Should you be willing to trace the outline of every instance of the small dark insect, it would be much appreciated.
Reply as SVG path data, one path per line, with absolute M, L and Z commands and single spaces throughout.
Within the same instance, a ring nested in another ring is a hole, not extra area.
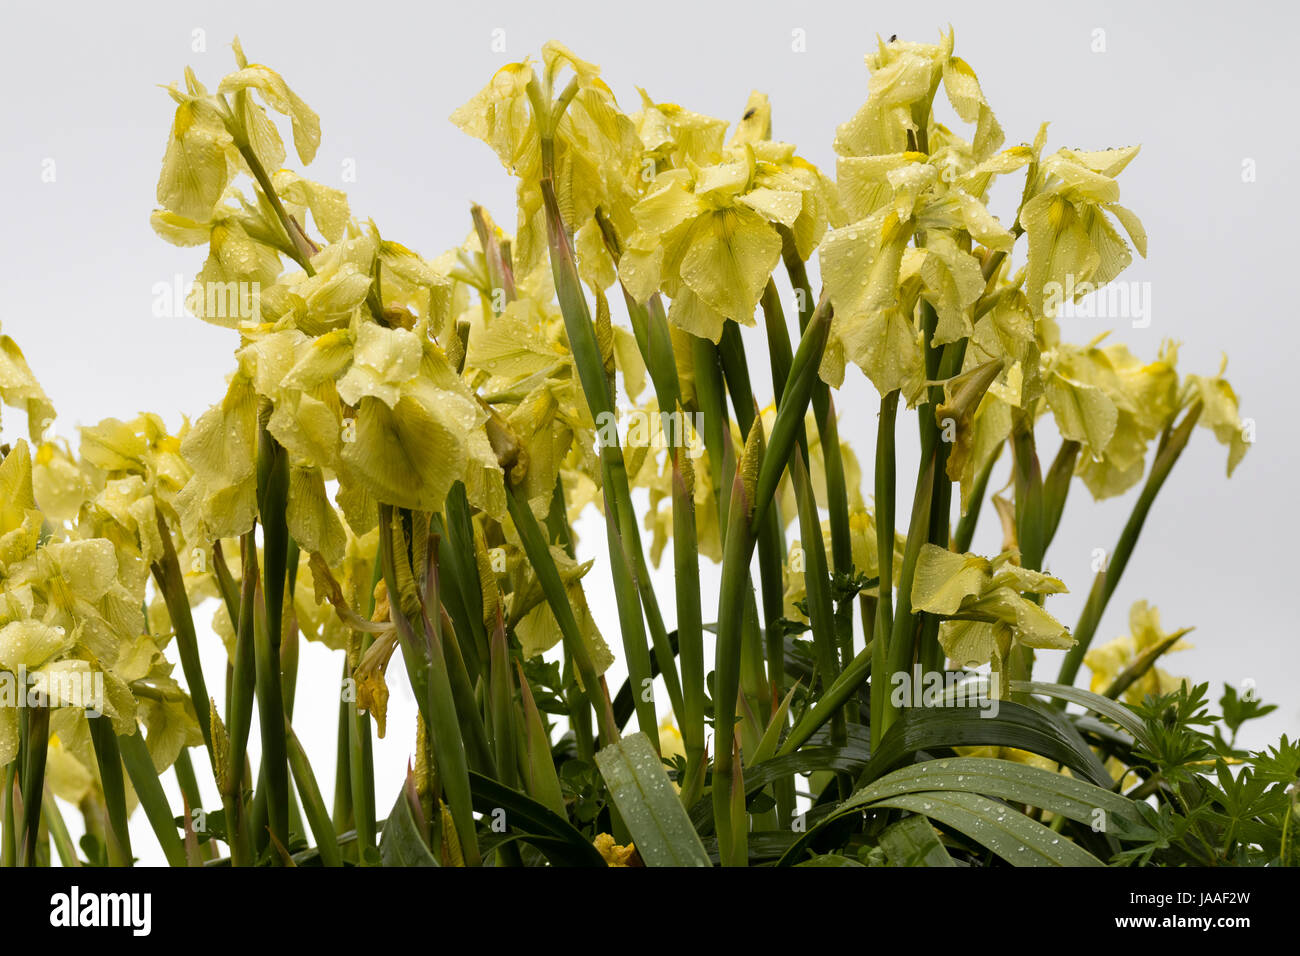
M 742 118 L 743 120 L 747 120 L 753 117 L 756 112 L 756 108 L 751 108 L 745 112 Z
M 898 38 L 896 33 L 890 36 L 889 42 L 891 43 L 896 42 Z

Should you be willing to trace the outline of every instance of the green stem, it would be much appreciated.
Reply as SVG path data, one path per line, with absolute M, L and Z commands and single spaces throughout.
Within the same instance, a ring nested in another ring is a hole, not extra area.
M 199 654 L 197 636 L 181 570 L 171 534 L 161 509 L 156 509 L 157 527 L 163 550 L 160 560 L 152 565 L 151 570 L 166 605 L 174 630 L 183 672 L 195 706 L 195 712 L 208 754 L 209 761 L 214 763 L 208 708 L 204 704 L 209 700 Z
M 259 564 L 254 530 L 250 530 L 241 539 L 241 577 L 234 659 L 228 692 L 227 724 L 230 743 L 230 754 L 225 771 L 225 780 L 217 779 L 228 818 L 227 825 L 233 866 L 251 865 L 252 834 L 247 831 L 247 816 L 244 798 L 246 768 L 248 764 L 247 746 L 251 731 L 253 707 L 256 694 L 256 618 L 259 601 Z
M 584 639 L 578 627 L 562 581 L 539 525 L 526 500 L 521 499 L 513 488 L 507 487 L 507 504 L 528 560 L 542 587 L 561 632 L 566 651 L 573 658 L 584 689 L 595 705 L 602 744 L 607 746 L 620 738 L 611 703 L 596 671 Z
M 132 854 L 128 822 L 122 761 L 117 737 L 108 717 L 102 717 L 87 720 L 89 727 L 101 781 L 109 827 L 105 836 L 106 852 L 111 866 L 132 866 Z
M 197 779 L 188 748 L 183 748 L 178 755 L 173 766 L 173 770 L 180 790 L 191 811 L 202 808 L 202 801 Z M 211 843 L 200 849 L 200 854 L 205 854 L 213 848 Z
M 894 389 L 881 398 L 879 415 L 875 467 L 875 508 L 878 568 L 878 597 L 872 644 L 871 687 L 871 737 L 873 749 L 878 746 L 883 731 L 885 708 L 890 694 L 887 660 L 893 625 L 893 574 L 896 479 L 895 436 L 899 391 Z
M 246 133 L 237 122 L 226 124 L 236 146 L 283 230 L 289 245 L 282 250 L 289 254 L 310 278 L 315 272 L 310 260 L 315 251 L 302 231 L 287 213 L 266 170 L 249 144 Z M 247 95 L 242 90 L 237 96 Z
M 77 855 L 76 848 L 53 794 L 46 785 L 43 807 L 43 817 L 63 867 L 76 868 L 82 865 Z
M 741 473 L 737 472 L 733 484 L 728 525 L 730 529 L 724 544 L 715 656 L 714 737 L 713 808 L 722 866 L 742 866 L 747 864 L 746 828 L 734 819 L 733 793 L 734 777 L 733 745 L 740 680 L 741 650 L 744 599 L 749 577 L 749 565 L 755 539 L 749 531 L 750 506 L 747 501 Z
M 0 868 L 13 868 L 17 862 L 17 824 L 14 792 L 17 780 L 16 761 L 12 761 L 4 767 L 4 790 L 0 797 L 5 812 L 0 822 L 3 828 L 3 839 L 0 845 Z
M 333 818 L 336 829 L 345 830 L 353 827 L 353 809 L 351 787 L 350 746 L 348 701 L 340 694 L 336 740 L 336 768 L 334 788 Z M 345 660 L 340 685 L 350 677 L 350 671 Z
M 812 403 L 822 455 L 827 494 L 827 505 L 831 535 L 832 567 L 838 580 L 847 581 L 853 574 L 852 543 L 849 519 L 847 486 L 833 398 L 828 385 L 820 379 L 814 386 Z M 813 312 L 814 302 L 805 264 L 799 256 L 790 232 L 783 229 L 783 258 L 793 286 L 798 294 L 800 328 L 802 334 Z M 842 667 L 852 658 L 852 599 L 842 601 L 835 613 L 835 626 Z
M 498 608 L 497 624 L 492 633 L 490 648 L 490 709 L 492 738 L 498 781 L 514 789 L 518 787 L 517 731 L 515 720 L 515 687 L 510 665 L 509 648 L 501 613 Z
M 717 624 L 714 708 L 715 712 L 713 805 L 720 856 L 725 866 L 747 864 L 746 830 L 734 816 L 734 729 L 738 700 L 745 600 L 749 579 L 749 566 L 756 540 L 756 532 L 765 518 L 803 422 L 827 340 L 831 318 L 830 303 L 823 298 L 800 341 L 780 402 L 768 445 L 759 465 L 752 498 L 747 495 L 742 469 L 738 470 L 732 485 L 722 567 Z
M 759 702 L 762 720 L 766 722 L 784 694 L 784 644 L 781 623 L 784 613 L 784 583 L 783 578 L 784 538 L 777 509 L 770 509 L 760 528 L 757 545 L 763 610 L 763 624 L 767 638 L 763 654 L 751 654 L 756 660 L 765 657 L 768 672 L 764 681 L 764 694 Z M 724 328 L 720 351 L 725 380 L 741 433 L 748 435 L 758 412 L 738 325 L 728 322 Z M 790 361 L 785 361 L 784 368 L 787 375 Z M 789 346 L 787 338 L 784 352 L 788 356 Z
M 793 452 L 790 473 L 799 509 L 800 532 L 805 556 L 805 578 L 808 615 L 818 662 L 820 687 L 823 694 L 838 679 L 841 669 L 835 629 L 836 623 L 820 520 L 805 463 L 797 447 Z M 831 734 L 833 745 L 842 746 L 846 740 L 846 721 L 843 711 L 838 711 L 832 717 Z M 843 786 L 851 788 L 851 780 L 846 779 Z M 842 790 L 841 797 L 847 798 L 849 790 Z
M 793 753 L 837 713 L 842 713 L 842 708 L 852 699 L 859 688 L 869 679 L 873 669 L 874 639 L 843 669 L 837 678 L 823 693 L 792 729 L 776 755 L 785 756 Z
M 1033 570 L 1041 570 L 1045 553 L 1047 526 L 1042 473 L 1036 450 L 1036 444 L 1032 420 L 1015 426 L 1011 440 L 1015 494 L 1015 526 L 1021 566 Z M 1034 662 L 1033 649 L 1018 642 L 1012 646 L 1006 665 L 1006 675 L 1010 681 L 1031 680 Z M 1023 699 L 1026 695 L 1017 695 L 1017 699 Z
M 614 397 L 578 273 L 571 240 L 562 217 L 550 177 L 550 167 L 545 160 L 541 188 L 545 210 L 552 271 L 566 331 L 583 392 L 594 421 L 601 430 L 608 426 L 617 434 Z M 602 481 L 607 501 L 615 506 L 606 512 L 606 520 L 614 525 L 618 533 L 610 536 L 611 547 L 616 544 L 628 571 L 618 572 L 619 556 L 611 549 L 611 563 L 616 569 L 615 588 L 634 588 L 638 619 L 643 611 L 674 713 L 681 722 L 682 702 L 680 682 L 642 547 L 637 516 L 633 507 L 629 482 L 620 442 L 603 443 L 600 450 Z M 626 615 L 633 609 L 631 595 L 619 601 L 621 623 L 625 642 L 634 639 L 637 627 Z M 544 153 L 548 141 L 543 137 Z
M 185 867 L 188 862 L 183 843 L 177 831 L 173 813 L 169 806 L 144 738 L 144 730 L 137 728 L 136 732 L 128 735 L 119 735 L 117 739 L 122 759 L 132 784 L 169 865 L 175 867 Z
M 692 336 L 691 341 L 696 404 L 704 425 L 702 437 L 709 459 L 711 484 L 717 490 L 720 505 L 725 483 L 723 477 L 723 467 L 726 420 L 725 401 L 720 360 L 716 346 L 708 340 Z M 727 516 L 723 511 L 718 518 L 724 525 Z
M 1062 442 L 1057 455 L 1049 469 L 1043 484 L 1044 512 L 1044 554 L 1053 539 L 1058 528 L 1065 506 L 1081 447 L 1080 443 L 1067 439 Z
M 298 791 L 323 864 L 328 867 L 342 867 L 342 860 L 336 832 L 325 805 L 305 751 L 292 729 L 286 727 L 289 760 Z
M 1058 677 L 1058 683 L 1072 685 L 1110 599 L 1127 565 L 1155 499 L 1186 445 L 1203 409 L 1199 401 L 1188 410 L 1181 423 L 1165 432 L 1146 482 L 1122 531 L 1108 563 L 1098 573 L 1073 635 L 1076 642 L 1067 653 Z
M 969 552 L 982 509 L 983 501 L 993 469 L 1000 457 L 1002 445 L 999 445 L 996 451 L 977 475 L 971 489 L 966 512 L 961 516 L 953 536 L 952 550 L 958 553 Z
M 263 526 L 263 613 L 254 629 L 256 666 L 256 687 L 265 771 L 268 820 L 271 835 L 283 846 L 289 846 L 289 812 L 290 796 L 281 659 L 284 590 L 286 581 L 289 540 L 286 520 L 289 474 L 288 454 L 270 435 L 263 421 L 259 435 L 258 468 L 259 509 Z
M 409 679 L 430 736 L 441 782 L 467 864 L 477 866 L 481 863 L 472 811 L 468 764 L 446 661 L 439 614 L 429 615 L 416 590 L 404 529 L 404 515 L 392 506 L 380 504 L 380 542 L 385 580 L 389 596 L 390 619 L 396 627 Z M 436 572 L 429 600 L 437 606 Z M 421 634 L 413 627 L 417 621 L 421 626 Z
M 684 720 L 681 728 L 687 760 L 687 774 L 682 786 L 682 799 L 685 806 L 693 806 L 703 793 L 706 773 L 705 736 L 706 700 L 704 650 L 694 494 L 695 475 L 692 461 L 682 447 L 674 447 L 670 452 L 672 465 L 674 561 L 680 665 L 684 698 Z
M 23 824 L 20 865 L 28 867 L 35 865 L 44 791 L 45 772 L 48 752 L 50 709 L 45 706 L 27 708 L 26 740 L 25 757 L 22 774 Z
M 928 536 L 933 485 L 936 479 L 936 450 L 932 432 L 929 446 L 922 449 L 922 468 L 915 490 L 911 516 L 897 592 L 892 629 L 886 660 L 886 671 L 880 686 L 887 688 L 891 675 L 909 672 L 914 661 L 915 642 L 919 620 L 912 610 L 911 594 L 919 553 Z M 882 705 L 882 736 L 899 717 L 899 709 L 888 696 Z

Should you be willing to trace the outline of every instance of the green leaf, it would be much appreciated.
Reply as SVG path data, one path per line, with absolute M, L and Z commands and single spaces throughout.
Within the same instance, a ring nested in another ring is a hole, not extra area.
M 117 736 L 123 763 L 141 804 L 170 866 L 182 867 L 187 864 L 184 847 L 173 821 L 174 816 L 168 806 L 167 799 L 145 744 L 143 733 L 137 730 L 134 734 Z
M 866 765 L 868 758 L 865 745 L 854 744 L 844 747 L 822 746 L 808 746 L 788 755 L 771 758 L 756 766 L 745 770 L 744 782 L 747 798 L 779 780 L 798 774 L 821 772 L 857 774 Z M 698 832 L 704 835 L 713 832 L 712 806 L 709 800 L 702 799 L 691 808 L 689 815 Z
M 537 847 L 553 866 L 606 866 L 605 862 L 593 845 L 566 819 L 534 800 L 483 775 L 470 771 L 469 775 L 474 809 L 493 820 L 495 811 L 504 811 L 507 832 L 524 834 L 520 839 Z
M 835 812 L 832 818 L 855 809 L 899 794 L 938 790 L 976 793 L 1041 808 L 1084 824 L 1092 824 L 1097 809 L 1123 821 L 1137 825 L 1141 822 L 1134 802 L 1127 797 L 1063 774 L 1024 764 L 995 758 L 961 757 L 922 762 L 894 772 L 852 795 Z
M 612 798 L 630 833 L 641 857 L 647 866 L 710 866 L 708 856 L 657 755 L 648 738 L 641 732 L 626 737 L 596 753 L 595 760 Z
M 921 816 L 910 816 L 887 828 L 880 836 L 879 843 L 892 866 L 907 867 L 952 867 L 957 865 L 948 854 L 933 827 Z
M 1116 830 L 1134 837 L 1148 834 L 1134 800 L 1075 778 L 1035 767 L 995 758 L 948 758 L 915 764 L 894 772 L 859 790 L 823 818 L 794 846 L 786 860 L 796 859 L 820 831 L 839 818 L 870 808 L 896 806 L 898 797 L 921 794 L 929 799 L 944 794 L 968 794 L 994 798 L 1037 807 L 1089 826 L 1104 820 L 1108 833 Z M 1005 804 L 998 803 L 998 818 L 1017 812 Z M 998 848 L 975 833 L 967 834 L 996 852 Z M 918 811 L 948 824 L 946 817 L 928 813 L 928 806 Z M 882 835 L 882 847 L 894 858 Z M 1046 844 L 1055 851 L 1060 840 Z M 966 832 L 961 825 L 949 824 Z
M 800 687 L 797 680 L 795 684 L 787 693 L 774 713 L 764 734 L 757 747 L 746 763 L 747 772 L 754 766 L 770 758 L 776 751 L 781 732 L 786 726 L 790 706 L 796 691 Z
M 399 793 L 382 832 L 379 851 L 383 867 L 435 867 L 440 865 L 423 838 L 414 819 L 406 791 L 404 787 Z
M 867 785 L 902 764 L 913 754 L 922 750 L 963 746 L 1001 746 L 1026 750 L 1054 760 L 1099 785 L 1110 786 L 1112 781 L 1094 753 L 1080 742 L 1078 735 L 1068 733 L 1039 711 L 1010 701 L 1000 701 L 997 712 L 979 707 L 905 708 L 883 738 L 857 783 Z
M 1004 804 L 978 794 L 958 792 L 925 792 L 903 795 L 880 801 L 876 806 L 906 810 L 925 815 L 961 832 L 1012 864 L 1018 866 L 1104 866 L 1101 861 L 1080 847 Z
M 813 857 L 796 865 L 800 867 L 863 867 L 864 865 L 856 860 L 837 854 L 826 854 Z
M 339 850 L 336 830 L 323 801 L 318 784 L 312 771 L 307 754 L 292 729 L 286 726 L 289 764 L 293 778 L 296 783 L 304 814 L 316 840 L 321 859 L 325 866 L 340 867 L 344 864 Z
M 1012 681 L 1011 692 L 1023 692 L 1052 697 L 1078 704 L 1101 716 L 1108 718 L 1128 732 L 1141 744 L 1149 747 L 1150 741 L 1144 723 L 1129 707 L 1095 693 L 1068 685 L 1054 683 L 1030 681 Z

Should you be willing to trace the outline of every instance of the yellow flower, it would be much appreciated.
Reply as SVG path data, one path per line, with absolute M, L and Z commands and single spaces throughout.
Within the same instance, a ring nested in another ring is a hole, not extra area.
M 731 141 L 721 150 L 695 142 L 692 156 L 657 143 L 663 163 L 680 161 L 681 165 L 661 168 L 632 212 L 636 228 L 629 238 L 618 272 L 629 294 L 642 303 L 661 290 L 672 300 L 668 317 L 673 326 L 717 343 L 727 319 L 749 326 L 768 278 L 781 259 L 784 232 L 788 232 L 801 259 L 810 256 L 836 211 L 833 185 L 810 163 L 796 155 L 794 145 L 769 140 L 770 110 L 762 93 L 753 95 Z M 665 116 L 663 135 L 671 138 L 673 117 L 681 117 L 674 107 Z
M 1090 649 L 1084 658 L 1084 663 L 1092 670 L 1091 689 L 1100 694 L 1133 665 L 1146 657 L 1150 659 L 1141 674 L 1124 692 L 1124 699 L 1131 704 L 1139 704 L 1147 696 L 1174 692 L 1186 679 L 1169 674 L 1153 665 L 1156 656 L 1164 652 L 1190 649 L 1190 645 L 1176 638 L 1189 631 L 1165 632 L 1161 628 L 1158 610 L 1144 601 L 1137 601 L 1130 608 L 1130 634 Z
M 867 103 L 837 134 L 839 196 L 846 224 L 827 232 L 820 252 L 823 279 L 835 310 L 832 337 L 821 371 L 824 379 L 837 387 L 842 381 L 845 358 L 860 366 L 882 395 L 899 388 L 910 406 L 920 400 L 926 380 L 921 331 L 916 321 L 918 301 L 930 303 L 937 317 L 932 344 L 941 345 L 974 335 L 973 308 L 986 286 L 982 265 L 988 253 L 1009 251 L 1015 238 L 987 209 L 983 200 L 993 177 L 1025 166 L 1032 156 L 1021 147 L 993 156 L 1003 137 L 970 66 L 952 54 L 954 38 L 950 30 L 939 45 L 885 42 L 867 62 L 873 70 Z M 974 147 L 932 120 L 931 104 L 941 82 L 960 118 L 977 125 Z M 924 241 L 908 248 L 915 234 L 924 234 Z M 985 248 L 972 250 L 972 239 Z
M 1143 363 L 1123 345 L 1100 347 L 1101 336 L 1085 347 L 1058 345 L 1043 354 L 1044 396 L 1063 437 L 1081 443 L 1079 473 L 1096 500 L 1122 493 L 1141 479 L 1150 442 L 1164 430 L 1178 409 L 1177 348 L 1166 342 L 1155 362 Z
M 1132 262 L 1128 246 L 1109 219 L 1111 215 L 1124 228 L 1140 255 L 1146 256 L 1147 236 L 1137 216 L 1118 203 L 1119 187 L 1114 178 L 1132 161 L 1139 151 L 1139 146 L 1095 151 L 1062 149 L 1035 164 L 1036 174 L 1026 193 L 1028 197 L 1018 219 L 1028 236 L 1028 267 L 1026 293 L 1035 317 L 1054 316 L 1060 306 L 1110 282 Z M 1045 142 L 1045 133 L 1041 131 L 1034 145 L 1036 153 Z
M 582 229 L 600 206 L 621 228 L 630 229 L 628 213 L 636 197 L 635 184 L 640 171 L 641 145 L 634 122 L 619 109 L 613 93 L 599 76 L 599 69 L 552 40 L 543 47 L 540 71 L 527 61 L 503 66 L 477 95 L 453 113 L 450 120 L 466 133 L 487 143 L 512 175 L 518 176 L 518 229 L 513 252 L 516 277 L 527 278 L 546 267 L 547 233 L 540 183 L 543 172 L 542 139 L 547 132 L 553 147 L 554 183 L 557 201 L 571 230 Z M 564 103 L 562 115 L 539 117 L 533 111 L 540 104 L 554 110 L 553 97 Z M 562 92 L 558 82 L 567 71 L 574 75 Z
M 1074 642 L 1067 629 L 1033 601 L 1022 595 L 1064 593 L 1067 589 L 1059 579 L 1013 564 L 1014 553 L 1004 553 L 991 561 L 973 554 L 959 554 L 932 544 L 924 544 L 920 552 L 911 595 L 913 607 L 946 618 L 940 626 L 939 641 L 948 657 L 961 665 L 973 667 L 992 662 L 994 673 L 999 673 L 1014 644 L 1032 648 L 1068 649 Z M 1005 696 L 1009 688 L 1000 685 L 998 691 Z
M 642 865 L 634 845 L 630 844 L 624 846 L 615 844 L 612 836 L 607 833 L 600 833 L 595 837 L 593 844 L 609 867 L 636 867 Z
M 1237 396 L 1231 385 L 1222 377 L 1228 361 L 1224 356 L 1218 375 L 1211 377 L 1193 375 L 1187 376 L 1187 384 L 1193 396 L 1202 402 L 1202 412 L 1198 424 L 1213 430 L 1218 440 L 1229 447 L 1227 474 L 1231 475 L 1244 456 L 1249 444 L 1253 439 L 1246 422 L 1239 416 Z
M 45 426 L 54 418 L 54 408 L 44 393 L 27 363 L 21 350 L 11 337 L 0 334 L 0 403 L 21 409 L 27 416 L 29 435 L 33 442 L 40 443 Z
M 685 756 L 684 742 L 681 734 L 674 724 L 671 717 L 666 717 L 661 720 L 659 728 L 659 747 L 661 755 L 664 759 L 669 759 L 674 756 Z

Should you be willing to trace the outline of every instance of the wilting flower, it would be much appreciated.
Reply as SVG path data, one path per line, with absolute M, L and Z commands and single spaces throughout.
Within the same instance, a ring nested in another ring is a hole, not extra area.
M 506 621 L 518 638 L 523 656 L 529 658 L 542 653 L 560 643 L 562 635 L 551 606 L 546 600 L 541 584 L 519 545 L 509 550 L 506 575 L 508 599 L 506 613 Z M 577 622 L 581 638 L 585 643 L 598 673 L 603 673 L 613 662 L 614 658 L 591 613 L 580 580 L 592 567 L 593 561 L 577 562 L 561 548 L 552 546 L 550 550 Z
M 630 844 L 625 846 L 616 844 L 613 837 L 607 833 L 600 833 L 593 839 L 593 844 L 609 867 L 633 867 L 642 865 L 634 845 Z

